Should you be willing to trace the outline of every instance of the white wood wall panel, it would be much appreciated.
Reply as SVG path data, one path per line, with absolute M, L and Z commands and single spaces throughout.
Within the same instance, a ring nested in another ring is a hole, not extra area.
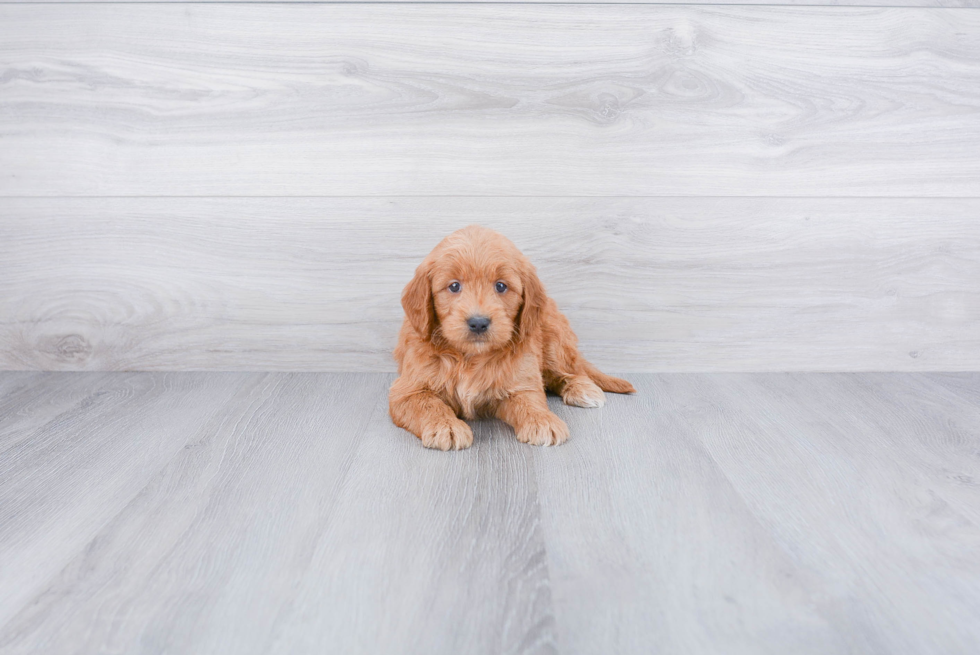
M 506 0 L 510 4 L 653 4 L 720 5 L 828 6 L 873 6 L 896 7 L 980 7 L 980 0 L 689 0 L 685 2 L 678 2 L 674 0 L 631 0 L 627 3 L 622 0 Z M 324 0 L 194 0 L 194 4 L 246 4 L 255 2 L 312 3 L 324 3 Z M 120 0 L 5 0 L 11 4 L 23 3 L 28 4 L 49 3 L 118 3 Z M 502 0 L 421 0 L 424 4 L 498 4 Z M 403 3 L 408 4 L 420 4 L 420 0 L 380 0 L 377 4 Z M 333 4 L 366 4 L 365 0 L 325 0 Z M 183 3 L 187 0 L 139 0 L 148 3 Z
M 549 291 L 568 315 L 588 357 L 605 368 L 625 370 L 977 370 L 980 361 L 980 199 L 568 198 L 195 198 L 5 199 L 0 205 L 0 369 L 394 370 L 390 354 L 401 319 L 400 292 L 420 260 L 443 235 L 468 223 L 481 223 L 506 233 L 534 260 Z
M 980 11 L 971 9 L 724 7 L 613 5 L 7 4 L 0 7 L 0 194 L 8 196 L 245 195 L 689 195 L 978 196 L 980 188 Z

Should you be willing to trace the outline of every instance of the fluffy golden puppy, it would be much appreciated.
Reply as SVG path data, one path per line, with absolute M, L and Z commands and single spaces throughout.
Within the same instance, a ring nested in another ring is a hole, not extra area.
M 469 226 L 446 237 L 424 260 L 403 292 L 402 303 L 406 315 L 394 354 L 399 366 L 399 376 L 390 389 L 389 410 L 394 423 L 419 437 L 424 446 L 444 450 L 468 448 L 473 442 L 472 429 L 462 420 L 494 415 L 511 425 L 520 441 L 536 445 L 553 445 L 563 443 L 569 435 L 567 425 L 547 407 L 545 389 L 560 395 L 566 404 L 582 407 L 601 407 L 604 403 L 604 392 L 635 393 L 630 382 L 602 374 L 578 353 L 577 339 L 564 315 L 547 295 L 529 260 L 505 237 L 481 226 Z

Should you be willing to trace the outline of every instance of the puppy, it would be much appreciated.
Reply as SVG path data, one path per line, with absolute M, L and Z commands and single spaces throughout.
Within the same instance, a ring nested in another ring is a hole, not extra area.
M 519 441 L 535 445 L 557 445 L 567 440 L 569 433 L 566 424 L 547 408 L 545 389 L 560 395 L 566 404 L 582 407 L 602 407 L 605 392 L 635 393 L 630 382 L 601 373 L 578 353 L 576 336 L 553 300 L 548 297 L 529 260 L 504 236 L 475 224 L 448 235 L 423 261 L 401 295 L 405 316 L 394 354 L 400 374 L 390 389 L 389 410 L 394 423 L 419 437 L 424 446 L 444 450 L 469 448 L 473 441 L 472 429 L 462 420 L 494 415 L 512 426 Z

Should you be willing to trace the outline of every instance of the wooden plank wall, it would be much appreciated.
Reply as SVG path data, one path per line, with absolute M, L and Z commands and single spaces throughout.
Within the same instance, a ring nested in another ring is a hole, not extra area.
M 447 232 L 475 221 L 502 230 L 530 255 L 583 341 L 583 351 L 601 366 L 621 370 L 968 370 L 980 368 L 980 7 L 717 6 L 682 4 L 61 3 L 25 2 L 0 5 L 0 369 L 293 370 L 393 370 L 390 352 L 401 316 L 398 298 L 416 263 Z
M 511 2 L 523 4 L 633 4 L 741 5 L 786 6 L 810 6 L 819 5 L 836 6 L 895 7 L 933 7 L 964 8 L 980 6 L 980 1 L 976 0 L 825 0 L 821 2 L 810 0 L 690 0 L 679 2 L 673 0 L 635 0 L 630 3 L 625 3 L 620 0 L 511 0 Z M 74 2 L 97 3 L 108 3 L 119 2 L 123 0 L 7 0 L 7 4 L 20 3 L 70 3 Z M 452 4 L 494 4 L 494 0 L 452 0 Z M 320 3 L 324 0 L 249 0 L 253 2 L 289 2 Z M 202 0 L 194 4 L 242 3 L 242 0 Z M 363 4 L 365 0 L 331 0 L 331 4 Z M 421 0 L 379 0 L 386 4 L 396 3 L 417 4 Z M 184 2 L 187 0 L 139 0 L 143 2 Z

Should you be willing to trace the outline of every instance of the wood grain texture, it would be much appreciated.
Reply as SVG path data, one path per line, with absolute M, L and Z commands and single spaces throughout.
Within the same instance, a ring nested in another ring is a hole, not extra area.
M 424 449 L 416 437 L 392 425 L 383 397 L 366 430 L 326 531 L 295 594 L 290 615 L 283 621 L 270 654 L 287 655 L 295 653 L 467 653 L 480 654 L 555 653 L 558 649 L 531 448 L 518 442 L 505 424 L 489 421 L 474 423 L 474 446 L 460 457 L 446 457 L 444 452 Z
M 459 653 L 648 653 L 652 644 L 664 653 L 862 653 L 972 655 L 980 648 L 980 553 L 975 455 L 980 447 L 980 377 L 976 374 L 632 374 L 637 396 L 610 396 L 604 409 L 584 410 L 549 401 L 571 427 L 572 439 L 560 448 L 540 449 L 518 444 L 510 429 L 497 421 L 475 422 L 475 447 L 455 454 L 429 451 L 387 419 L 384 401 L 391 374 L 127 373 L 5 373 L 0 374 L 0 444 L 18 443 L 0 454 L 0 645 L 3 654 L 166 653 Z
M 916 7 L 980 7 L 980 1 L 976 0 L 687 0 L 681 3 L 668 0 L 632 0 L 628 3 L 617 0 L 510 0 L 516 4 L 650 4 L 719 5 L 828 6 L 851 6 Z M 296 2 L 323 3 L 325 0 L 194 0 L 194 4 L 239 4 L 253 2 Z M 26 3 L 34 4 L 41 3 L 104 2 L 109 4 L 120 0 L 5 0 L 9 4 Z M 454 0 L 442 1 L 438 0 L 426 4 L 498 4 L 501 0 Z M 362 4 L 367 0 L 329 0 L 333 4 Z M 384 0 L 385 4 L 396 3 L 419 4 L 421 0 Z M 144 2 L 186 2 L 186 0 L 140 0 Z
M 0 380 L 0 416 L 4 417 L 3 424 L 0 428 L 0 457 L 22 442 L 33 438 L 43 421 L 62 414 L 86 402 L 92 403 L 93 390 L 108 376 L 84 375 L 69 373 L 58 376 L 49 376 L 26 372 L 21 374 L 4 375 Z
M 106 647 L 124 652 L 349 653 L 554 653 L 546 573 L 529 450 L 512 440 L 490 440 L 487 425 L 464 463 L 421 449 L 416 439 L 392 426 L 385 409 L 389 375 L 236 374 L 242 388 L 232 401 L 219 403 L 222 418 L 188 433 L 176 429 L 171 437 L 188 443 L 144 482 L 144 489 L 85 541 L 61 545 L 70 559 L 58 573 L 8 603 L 31 598 L 0 630 L 0 648 L 5 653 L 102 652 Z M 24 564 L 40 537 L 26 532 L 22 522 L 4 526 L 15 537 L 3 545 L 28 576 L 33 568 Z M 29 519 L 31 507 L 0 486 L 0 505 Z M 99 481 L 88 468 L 56 493 L 82 492 Z M 78 508 L 72 520 L 84 524 L 96 517 Z M 93 407 L 90 416 L 110 421 L 113 416 Z M 33 470 L 43 469 L 44 452 L 32 459 Z
M 705 7 L 622 5 L 66 4 L 0 5 L 0 194 L 8 196 L 195 195 L 580 195 L 977 196 L 980 189 L 980 12 L 973 9 Z
M 929 493 L 935 492 L 938 498 L 934 506 L 938 515 L 948 507 L 965 516 L 975 525 L 980 526 L 980 461 L 977 457 L 977 445 L 980 441 L 980 373 L 942 374 L 904 378 L 886 374 L 866 376 L 843 376 L 842 383 L 836 378 L 827 378 L 824 382 L 841 386 L 846 394 L 852 387 L 856 391 L 839 407 L 851 423 L 860 426 L 862 430 L 877 431 L 876 438 L 898 451 L 896 460 L 928 481 Z M 890 423 L 880 426 L 864 415 L 867 407 L 879 402 L 887 397 L 897 408 Z M 957 382 L 954 388 L 945 388 L 944 382 Z M 965 397 L 960 393 L 968 390 L 970 394 Z
M 826 618 L 852 636 L 855 651 L 891 653 L 970 653 L 980 648 L 980 523 L 976 523 L 978 494 L 974 484 L 955 477 L 977 468 L 947 447 L 944 441 L 967 440 L 975 454 L 980 443 L 976 411 L 897 375 L 726 375 L 679 378 L 675 412 L 690 416 L 704 445 L 748 506 L 803 571 L 820 576 L 827 587 L 815 604 Z M 971 420 L 960 430 L 944 414 Z
M 799 199 L 731 198 L 577 199 L 525 198 L 246 199 L 1 199 L 0 208 L 0 368 L 74 370 L 395 370 L 390 353 L 402 318 L 399 296 L 420 260 L 447 232 L 477 222 L 507 233 L 536 264 L 547 289 L 569 317 L 582 342 L 583 352 L 601 366 L 631 370 L 966 370 L 980 368 L 980 203 L 972 199 Z
M 24 397 L 12 426 L 5 418 L 0 440 L 3 446 L 0 462 L 0 586 L 0 624 L 8 620 L 100 532 L 102 526 L 137 496 L 152 477 L 187 443 L 195 426 L 208 423 L 239 388 L 240 381 L 221 375 L 154 376 L 87 374 L 80 380 L 63 375 L 47 381 L 57 387 L 62 379 L 66 386 L 56 400 L 36 392 Z M 78 385 L 87 386 L 87 394 Z
M 571 653 L 644 653 L 654 645 L 659 653 L 849 653 L 848 635 L 839 632 L 814 606 L 826 592 L 818 576 L 806 575 L 750 511 L 697 438 L 695 430 L 674 408 L 675 376 L 632 376 L 639 392 L 634 398 L 607 394 L 607 405 L 597 412 L 567 407 L 551 397 L 552 408 L 568 423 L 572 436 L 562 447 L 534 452 L 557 624 L 564 648 Z
M 535 453 L 558 629 L 569 652 L 643 652 L 654 641 L 666 652 L 790 652 L 973 653 L 980 647 L 980 530 L 975 455 L 980 444 L 980 416 L 975 405 L 941 392 L 926 376 L 890 374 L 632 375 L 640 394 L 634 398 L 613 397 L 601 415 L 560 407 L 574 438 L 557 452 Z M 947 377 L 978 397 L 977 375 Z
M 202 375 L 114 377 L 158 388 L 177 386 L 164 396 L 177 405 L 162 413 L 155 406 L 138 404 L 126 413 L 143 425 L 166 418 L 171 428 L 163 435 L 146 431 L 128 434 L 131 451 L 154 452 L 166 444 L 169 457 L 154 467 L 140 466 L 142 457 L 104 451 L 94 467 L 76 458 L 112 428 L 91 435 L 72 417 L 58 417 L 63 431 L 76 439 L 61 447 L 62 457 L 74 460 L 73 476 L 44 494 L 62 500 L 77 498 L 72 507 L 61 510 L 59 528 L 77 524 L 87 529 L 70 540 L 25 527 L 37 512 L 34 497 L 45 484 L 39 472 L 49 476 L 62 468 L 35 443 L 20 483 L 31 492 L 17 493 L 8 477 L 0 490 L 4 510 L 3 573 L 33 579 L 33 584 L 4 599 L 4 609 L 18 608 L 1 616 L 0 648 L 4 653 L 122 651 L 151 653 L 266 652 L 274 637 L 275 617 L 289 610 L 290 589 L 299 583 L 359 443 L 360 432 L 384 396 L 387 384 L 384 376 L 324 376 L 269 374 L 212 374 Z M 111 466 L 142 471 L 139 494 L 115 493 L 103 477 Z M 83 417 L 111 427 L 117 411 L 93 406 Z M 58 567 L 43 561 L 26 565 L 44 543 L 57 556 Z M 194 411 L 183 396 L 184 387 L 195 390 L 194 403 L 209 406 L 210 415 Z M 239 390 L 231 397 L 216 392 L 231 383 Z M 107 496 L 112 502 L 95 512 L 95 499 Z M 50 440 L 58 436 L 48 430 L 41 435 Z

